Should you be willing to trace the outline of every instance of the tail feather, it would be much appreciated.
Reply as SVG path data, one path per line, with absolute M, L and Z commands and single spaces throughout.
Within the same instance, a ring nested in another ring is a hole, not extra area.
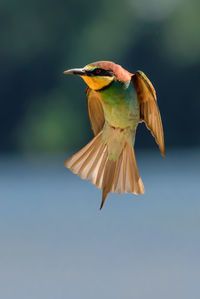
M 94 175 L 97 174 L 97 171 L 95 172 L 94 173 L 95 169 L 98 169 L 98 163 L 100 166 L 103 157 L 103 153 L 105 150 L 105 145 L 103 144 L 101 144 L 99 150 L 96 155 L 91 164 L 91 167 L 88 172 L 87 179 L 91 179 L 96 176 Z
M 81 178 L 86 179 L 87 176 L 85 172 L 84 171 L 91 169 L 89 167 L 91 163 L 94 159 L 95 158 L 95 154 L 97 154 L 98 147 L 101 143 L 101 137 L 102 136 L 98 135 L 96 137 L 92 139 L 89 143 L 78 152 L 71 157 L 65 161 L 64 165 L 68 168 L 74 173 L 79 175 Z M 91 157 L 88 159 L 86 158 Z M 86 162 L 87 160 L 87 164 Z M 84 163 L 84 167 L 83 165 Z
M 101 131 L 96 137 L 77 153 L 67 160 L 65 161 L 64 165 L 68 168 L 74 173 L 78 174 L 81 178 L 86 179 L 90 179 L 93 184 L 102 189 L 102 200 L 100 208 L 101 209 L 109 192 L 116 193 L 131 193 L 140 194 L 144 193 L 144 187 L 140 176 L 138 170 L 134 150 L 135 149 L 126 142 L 123 145 L 121 153 L 117 159 L 113 160 L 109 159 L 108 150 L 108 146 L 103 140 Z
M 123 154 L 121 154 L 118 159 L 116 164 L 115 173 L 113 181 L 112 191 L 110 192 L 112 192 L 115 193 L 113 192 L 119 193 L 118 182 L 122 181 L 119 178 L 121 171 L 122 168 Z M 121 188 L 120 185 L 119 187 Z
M 135 195 L 136 194 L 143 194 L 144 192 L 144 186 L 138 170 L 137 165 L 134 149 L 133 147 L 129 147 L 130 153 L 130 157 L 132 161 L 131 163 L 131 160 L 129 165 L 130 177 L 131 177 L 130 181 L 132 184 L 132 188 L 130 189 L 134 190 Z M 130 167 L 131 164 L 134 167 Z
M 99 146 L 101 146 L 100 141 L 100 139 L 97 139 L 93 146 L 91 148 L 89 154 L 88 154 L 86 159 L 83 162 L 77 174 L 81 177 L 85 178 L 87 179 L 90 173 L 90 169 L 92 168 L 95 161 L 96 161 L 96 157 L 98 156 L 99 152 Z
M 115 172 L 116 165 L 116 161 L 110 160 L 108 160 L 105 166 L 105 168 L 103 178 L 102 189 L 103 191 L 102 196 L 102 200 L 101 204 L 100 209 L 102 209 L 103 205 L 108 194 L 111 191 L 113 183 L 113 179 Z
M 108 159 L 107 149 L 105 145 L 104 152 L 102 154 L 101 158 L 97 164 L 93 175 L 92 174 L 92 178 L 91 182 L 97 186 L 99 188 L 101 188 L 103 179 L 104 172 L 106 163 Z

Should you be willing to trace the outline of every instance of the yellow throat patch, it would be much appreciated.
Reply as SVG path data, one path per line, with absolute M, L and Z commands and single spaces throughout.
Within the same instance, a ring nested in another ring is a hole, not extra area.
M 94 90 L 98 90 L 103 88 L 108 85 L 113 81 L 114 77 L 107 76 L 103 77 L 105 76 L 81 76 L 84 81 L 85 81 L 89 88 L 93 89 Z

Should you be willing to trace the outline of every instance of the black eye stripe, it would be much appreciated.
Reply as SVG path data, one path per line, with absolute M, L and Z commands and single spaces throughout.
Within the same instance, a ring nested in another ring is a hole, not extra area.
M 97 68 L 93 70 L 87 70 L 86 72 L 88 77 L 89 76 L 113 76 L 113 75 L 112 71 L 105 70 L 100 68 Z

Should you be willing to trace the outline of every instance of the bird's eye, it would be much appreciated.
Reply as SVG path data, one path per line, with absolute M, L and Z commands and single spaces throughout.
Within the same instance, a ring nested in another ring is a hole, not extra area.
M 102 70 L 100 68 L 96 68 L 98 69 L 95 69 L 93 73 L 96 75 L 98 75 L 102 74 Z
M 94 69 L 93 71 L 89 72 L 89 75 L 92 76 L 111 76 L 114 74 L 110 71 L 109 71 L 99 68 Z

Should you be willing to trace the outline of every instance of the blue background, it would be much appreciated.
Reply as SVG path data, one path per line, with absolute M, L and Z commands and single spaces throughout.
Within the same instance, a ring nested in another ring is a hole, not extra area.
M 0 228 L 0 297 L 6 299 L 17 298 L 23 299 L 42 298 L 56 299 L 69 298 L 75 299 L 82 298 L 137 298 L 144 299 L 149 298 L 156 299 L 164 298 L 199 299 L 200 239 L 199 229 L 200 223 L 199 174 L 200 152 L 192 150 L 176 151 L 169 151 L 165 161 L 159 154 L 158 149 L 153 152 L 145 151 L 136 153 L 139 166 L 147 193 L 143 196 L 110 194 L 102 211 L 98 210 L 101 198 L 101 192 L 88 182 L 81 179 L 65 170 L 63 166 L 63 156 L 57 157 L 28 157 L 21 159 L 5 157 L 0 161 L 1 175 Z

